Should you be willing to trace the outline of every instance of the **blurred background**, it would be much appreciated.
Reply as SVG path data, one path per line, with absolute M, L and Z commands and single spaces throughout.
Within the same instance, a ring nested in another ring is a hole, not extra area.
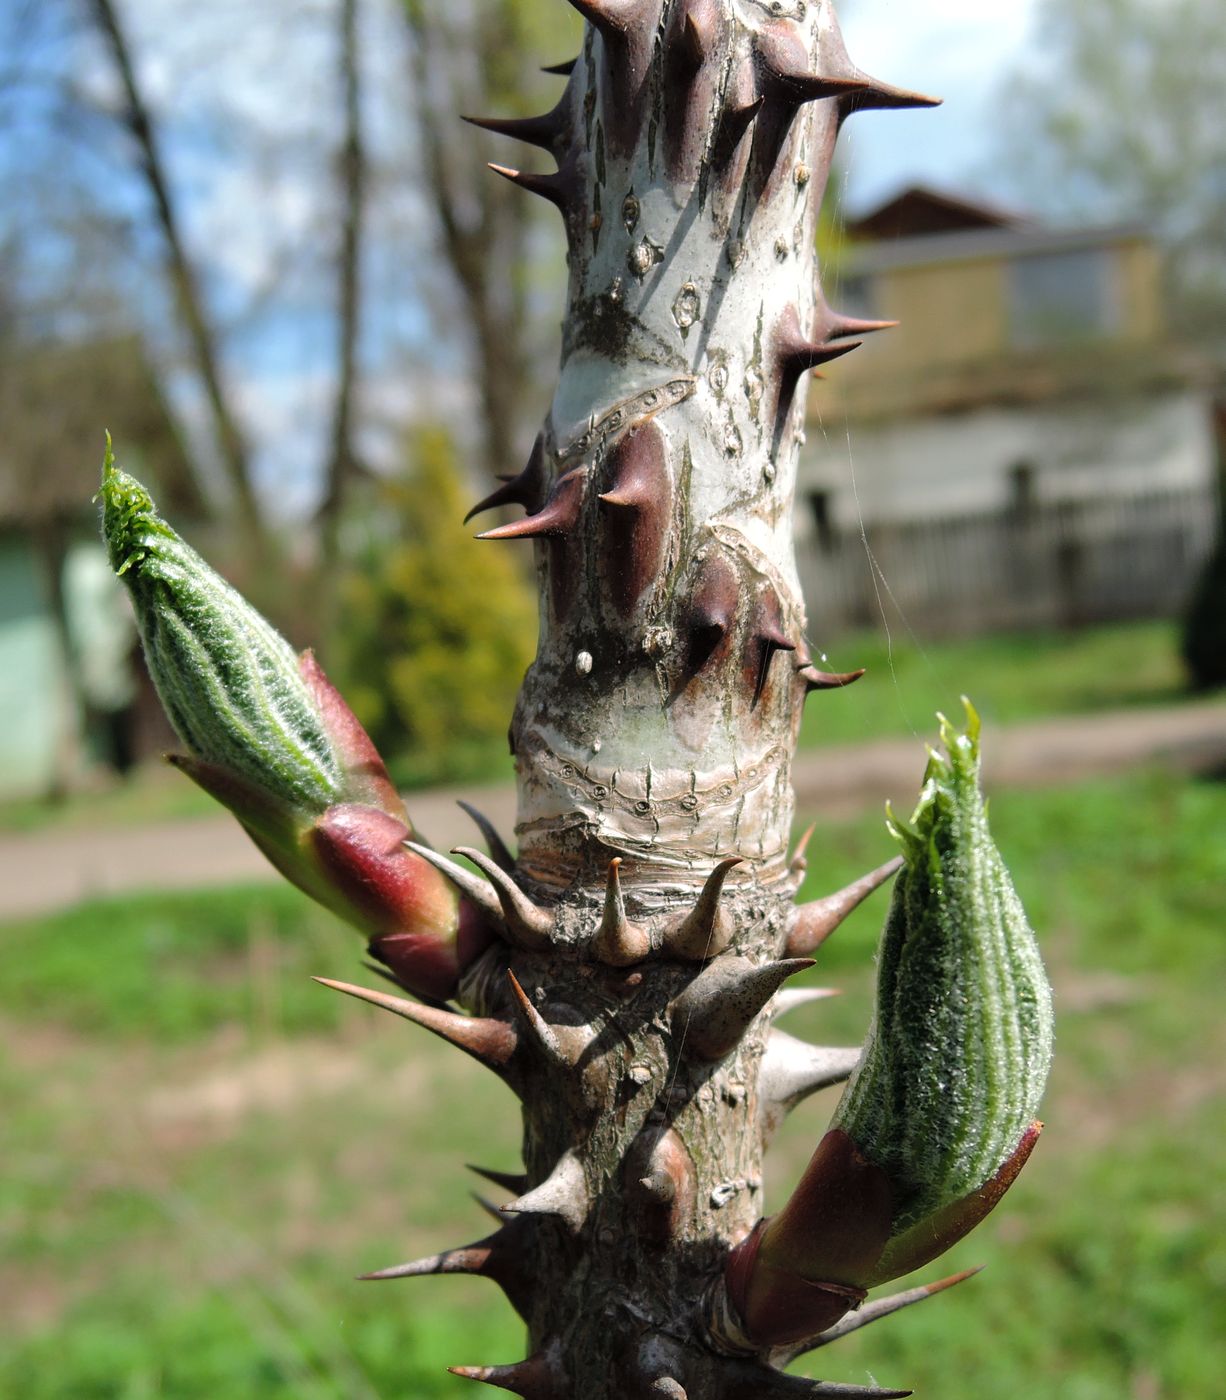
M 158 756 L 171 745 L 97 536 L 95 493 L 105 434 L 181 530 L 299 645 L 312 644 L 373 734 L 433 840 L 469 839 L 452 788 L 513 819 L 504 729 L 535 640 L 535 601 L 523 559 L 473 542 L 459 520 L 496 473 L 519 470 L 550 397 L 565 276 L 558 220 L 483 168 L 523 153 L 457 121 L 456 113 L 531 115 L 555 101 L 582 28 L 564 0 L 215 0 L 0 0 L 0 1136 L 0 1395 L 40 1397 L 448 1397 L 465 1391 L 442 1367 L 517 1359 L 518 1324 L 496 1289 L 464 1279 L 358 1286 L 349 1276 L 485 1234 L 457 1164 L 518 1169 L 517 1118 L 510 1097 L 418 1032 L 336 1003 L 307 979 L 358 971 L 360 941 L 266 872 L 238 832 Z M 893 0 L 844 0 L 848 49 L 871 73 L 945 97 L 935 112 L 858 114 L 847 126 L 822 223 L 826 296 L 845 313 L 900 320 L 813 386 L 797 499 L 797 546 L 814 644 L 834 669 L 870 668 L 856 689 L 811 699 L 796 772 L 800 817 L 816 821 L 809 894 L 832 889 L 888 856 L 880 800 L 913 801 L 933 714 L 969 692 L 984 715 L 994 826 L 1046 951 L 1057 991 L 1060 1041 L 1043 1145 L 999 1215 L 949 1257 L 949 1270 L 991 1262 L 982 1279 L 820 1354 L 822 1375 L 968 1400 L 985 1392 L 1073 1400 L 1223 1395 L 1218 1338 L 1226 1304 L 1226 952 L 1226 567 L 1220 486 L 1226 423 L 1226 30 L 1217 0 L 1023 0 L 1002 13 L 962 0 L 925 12 Z M 841 930 L 814 971 L 847 995 L 796 1017 L 794 1032 L 857 1043 L 868 1022 L 879 905 Z M 774 1181 L 794 1179 L 831 1105 L 798 1112 L 773 1156 Z

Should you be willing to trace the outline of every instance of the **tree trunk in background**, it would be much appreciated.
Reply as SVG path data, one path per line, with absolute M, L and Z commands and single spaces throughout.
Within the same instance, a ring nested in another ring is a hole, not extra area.
M 366 169 L 360 105 L 361 90 L 359 60 L 357 0 L 341 0 L 339 20 L 340 73 L 344 113 L 344 134 L 338 165 L 338 203 L 341 226 L 337 265 L 338 283 L 337 380 L 330 432 L 323 501 L 319 517 L 321 540 L 321 575 L 325 586 L 335 571 L 339 550 L 338 534 L 348 488 L 359 467 L 354 440 L 353 409 L 356 381 Z
M 214 434 L 240 529 L 250 550 L 259 558 L 269 555 L 270 545 L 261 509 L 252 484 L 248 448 L 220 368 L 216 338 L 195 272 L 184 243 L 178 214 L 160 148 L 155 124 L 136 73 L 126 30 L 113 0 L 90 0 L 98 25 L 109 46 L 123 90 L 122 119 L 138 148 L 141 170 L 153 202 L 165 245 L 175 301 L 208 402 Z
M 406 0 L 406 15 L 413 42 L 414 96 L 427 178 L 427 194 L 434 207 L 441 232 L 440 251 L 449 264 L 462 299 L 473 381 L 480 395 L 480 448 L 483 467 L 490 477 L 515 471 L 522 463 L 521 431 L 534 410 L 535 355 L 527 296 L 528 268 L 534 220 L 525 202 L 490 178 L 477 154 L 479 138 L 461 128 L 455 106 L 469 112 L 523 103 L 523 81 L 513 68 L 542 10 L 555 11 L 532 0 L 484 0 L 469 9 Z

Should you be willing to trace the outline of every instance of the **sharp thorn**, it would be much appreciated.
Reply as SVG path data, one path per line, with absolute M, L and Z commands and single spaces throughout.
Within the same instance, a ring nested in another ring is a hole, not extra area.
M 527 1188 L 527 1176 L 522 1173 L 511 1173 L 488 1169 L 472 1164 L 466 1164 L 468 1169 L 486 1180 L 507 1190 L 516 1195 L 522 1194 Z
M 518 1038 L 513 1028 L 505 1022 L 492 1018 L 471 1018 L 381 992 L 326 978 L 316 977 L 315 982 L 396 1014 L 429 1030 L 495 1070 L 501 1070 L 508 1064 L 517 1046 Z
M 747 1029 L 787 978 L 813 965 L 812 960 L 800 959 L 757 965 L 742 957 L 726 954 L 711 963 L 682 991 L 673 1004 L 673 1024 L 677 1035 L 684 1038 L 686 1047 L 699 1057 L 711 1061 L 722 1059 L 738 1044 Z
M 903 857 L 898 856 L 835 893 L 818 900 L 801 905 L 796 911 L 786 946 L 787 956 L 805 956 L 817 949 L 861 902 L 898 872 L 903 863 Z
M 902 1400 L 913 1393 L 908 1390 L 896 1390 L 806 1379 L 795 1375 L 787 1375 L 756 1362 L 727 1360 L 723 1364 L 719 1400 L 819 1400 L 843 1398 L 847 1400 Z
M 983 1265 L 954 1274 L 929 1284 L 922 1285 L 865 1303 L 859 1310 L 849 1313 L 835 1325 L 799 1347 L 787 1347 L 787 1360 L 828 1345 L 861 1328 L 916 1303 L 921 1302 L 961 1283 L 981 1272 Z
M 553 931 L 553 917 L 548 911 L 533 903 L 511 876 L 492 859 L 480 851 L 461 846 L 452 849 L 452 854 L 462 855 L 480 869 L 494 887 L 501 904 L 501 914 L 510 940 L 529 950 L 538 950 L 548 945 Z
M 816 828 L 816 822 L 810 824 L 800 837 L 793 852 L 789 865 L 790 872 L 796 875 L 803 875 L 807 869 L 807 849 Z
M 575 1234 L 579 1233 L 587 1217 L 590 1204 L 582 1164 L 572 1150 L 568 1151 L 561 1158 L 548 1178 L 539 1186 L 503 1206 L 502 1211 L 507 1214 L 533 1214 L 554 1216 L 562 1219 Z
M 894 110 L 935 107 L 942 104 L 943 99 L 894 86 L 866 77 L 854 88 L 839 96 L 839 116 L 841 121 L 858 111 L 873 110 Z
M 538 116 L 522 118 L 488 118 L 463 115 L 462 120 L 469 124 L 497 135 L 505 136 L 552 152 L 564 131 L 564 119 L 559 108 Z
M 490 856 L 503 871 L 509 873 L 514 870 L 515 859 L 505 844 L 501 836 L 490 820 L 471 804 L 463 800 L 458 800 L 458 804 L 475 823 L 486 841 Z
M 429 847 L 407 839 L 403 844 L 446 875 L 465 897 L 501 929 L 504 923 L 502 904 L 495 889 L 488 883 Z
M 510 504 L 520 504 L 529 512 L 538 511 L 545 500 L 548 489 L 549 465 L 542 434 L 538 434 L 525 467 L 517 474 L 499 478 L 503 484 L 473 506 L 464 518 L 465 525 L 475 516 L 487 510 Z
M 528 172 L 490 162 L 488 168 L 522 189 L 546 199 L 561 211 L 566 212 L 566 203 L 565 184 L 556 173 L 552 175 L 542 173 Z
M 620 880 L 621 858 L 613 858 L 608 867 L 604 907 L 600 926 L 593 940 L 592 949 L 598 960 L 610 966 L 625 967 L 642 961 L 650 951 L 650 940 L 647 931 L 627 918 Z
M 483 1383 L 510 1391 L 529 1400 L 549 1400 L 557 1394 L 552 1367 L 543 1354 L 539 1353 L 524 1361 L 509 1366 L 477 1367 L 452 1366 L 448 1368 L 451 1373 L 462 1378 Z
M 676 49 L 678 58 L 690 72 L 697 72 L 705 61 L 712 37 L 709 11 L 700 17 L 690 10 L 682 21 Z
M 785 346 L 781 357 L 781 372 L 790 377 L 797 376 L 849 353 L 861 345 L 862 341 L 841 342 L 836 344 L 814 343 L 798 340 Z
M 826 329 L 825 338 L 828 342 L 855 336 L 861 336 L 895 328 L 900 324 L 897 320 L 868 320 L 849 317 L 831 312 L 831 319 Z
M 575 58 L 551 65 L 543 66 L 540 71 L 546 74 L 564 76 L 570 76 L 580 60 L 577 55 Z
M 637 0 L 568 0 L 574 9 L 607 39 L 624 36 L 640 7 Z
M 536 1009 L 513 972 L 508 969 L 507 976 L 517 1008 L 532 1039 L 545 1058 L 557 1067 L 569 1069 L 573 1062 L 566 1052 L 558 1036 Z
M 797 674 L 805 685 L 806 693 L 843 688 L 859 680 L 866 672 L 865 667 L 846 673 L 830 673 L 819 670 L 811 665 L 798 667 Z
M 428 1276 L 452 1273 L 479 1275 L 487 1274 L 499 1237 L 498 1233 L 472 1244 L 387 1268 L 358 1275 L 358 1281 L 384 1281 L 403 1278 Z
M 855 1069 L 861 1057 L 861 1048 L 814 1046 L 774 1028 L 769 1034 L 759 1076 L 759 1100 L 765 1136 L 771 1137 L 785 1116 L 813 1093 L 846 1081 Z
M 571 472 L 557 482 L 549 498 L 540 510 L 518 521 L 478 534 L 477 539 L 500 539 L 531 538 L 543 536 L 563 536 L 569 533 L 577 523 L 582 506 L 588 473 L 588 469 L 584 467 Z
M 692 911 L 664 935 L 664 949 L 670 955 L 686 960 L 705 962 L 726 950 L 735 931 L 731 915 L 720 903 L 723 887 L 729 873 L 742 862 L 742 857 L 731 857 L 719 863 L 707 878 Z
M 721 117 L 719 128 L 713 147 L 713 162 L 717 168 L 722 169 L 730 163 L 739 145 L 763 106 L 765 99 L 760 96 L 751 102 L 739 108 L 726 108 Z

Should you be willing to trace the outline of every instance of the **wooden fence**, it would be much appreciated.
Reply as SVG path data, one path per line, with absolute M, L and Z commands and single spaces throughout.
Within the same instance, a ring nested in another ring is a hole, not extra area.
M 1198 489 L 1032 506 L 1023 511 L 868 526 L 864 532 L 826 528 L 799 546 L 799 564 L 812 634 L 828 636 L 844 628 L 875 625 L 884 610 L 892 620 L 901 616 L 923 635 L 969 634 L 989 630 L 1076 626 L 1099 622 L 1178 614 L 1216 535 L 1219 507 L 1214 490 Z

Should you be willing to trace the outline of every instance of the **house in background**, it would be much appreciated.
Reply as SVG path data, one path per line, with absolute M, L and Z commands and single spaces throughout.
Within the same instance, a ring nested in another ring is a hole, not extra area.
M 1217 510 L 1217 472 L 1210 383 L 1202 366 L 1170 343 L 1163 317 L 1160 256 L 1144 230 L 1136 227 L 1053 229 L 1004 211 L 914 187 L 848 227 L 849 246 L 826 289 L 829 302 L 848 315 L 900 321 L 830 368 L 828 381 L 812 394 L 798 486 L 798 549 L 814 634 L 873 622 L 880 613 L 874 559 L 905 617 L 928 632 L 1046 626 L 1171 613 L 1179 608 L 1213 539 Z
M 201 511 L 187 459 L 143 348 L 133 336 L 100 341 L 23 343 L 0 346 L 0 558 L 0 800 L 55 795 L 76 785 L 93 763 L 121 766 L 168 733 L 148 702 L 143 668 L 134 666 L 135 632 L 126 598 L 111 573 L 98 532 L 97 490 L 106 429 L 110 429 L 127 465 L 157 485 L 162 499 L 183 518 L 199 519 Z

